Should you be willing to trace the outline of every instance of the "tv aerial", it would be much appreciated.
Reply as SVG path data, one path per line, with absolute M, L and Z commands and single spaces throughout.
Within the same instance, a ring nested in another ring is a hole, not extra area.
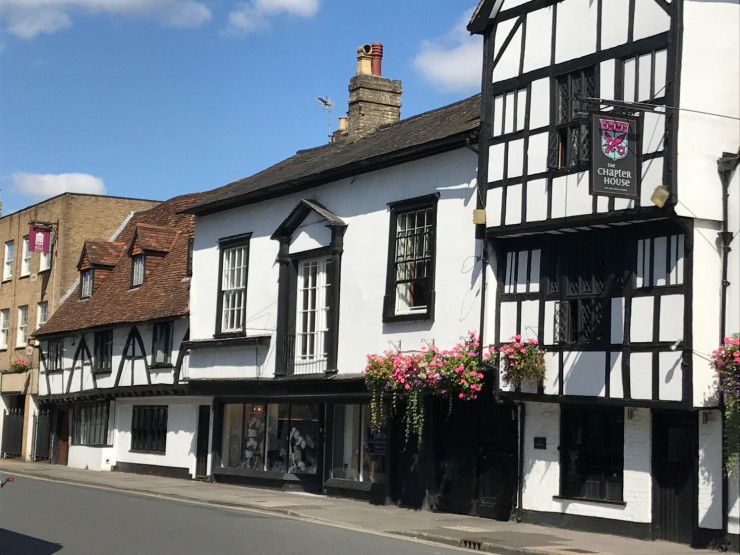
M 332 100 L 327 96 L 323 97 L 317 97 L 316 99 L 318 104 L 320 108 L 326 112 L 327 116 L 328 142 L 331 142 L 332 134 L 332 115 L 334 104 Z

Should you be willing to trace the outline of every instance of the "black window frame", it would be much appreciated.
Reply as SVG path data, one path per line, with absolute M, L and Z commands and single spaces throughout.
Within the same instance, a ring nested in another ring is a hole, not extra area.
M 620 407 L 616 408 L 599 408 L 563 405 L 561 409 L 560 424 L 560 497 L 570 499 L 581 499 L 606 502 L 623 503 L 624 481 L 624 409 Z
M 96 374 L 104 374 L 112 372 L 113 329 L 107 329 L 94 332 L 93 341 L 94 345 L 93 354 L 93 372 Z
M 86 299 L 91 297 L 94 291 L 94 281 L 95 277 L 93 268 L 89 268 L 80 272 L 80 299 Z M 89 291 L 86 291 L 85 286 L 85 276 L 90 275 L 90 280 Z
M 109 446 L 110 404 L 107 400 L 98 402 L 79 404 L 75 405 L 72 411 L 72 444 L 97 447 Z
M 47 340 L 47 353 L 45 359 L 45 367 L 47 373 L 58 372 L 63 370 L 63 338 L 55 338 Z
M 219 337 L 223 338 L 232 337 L 244 337 L 246 334 L 246 322 L 247 294 L 249 275 L 250 241 L 252 233 L 247 233 L 233 236 L 225 237 L 218 240 L 219 252 L 219 270 L 217 296 L 217 302 L 216 325 L 214 337 Z M 237 329 L 230 329 L 224 332 L 223 325 L 223 307 L 224 293 L 223 288 L 224 262 L 225 254 L 231 249 L 245 247 L 245 256 L 246 260 L 244 282 L 243 286 L 240 288 L 244 296 L 244 300 L 241 317 L 241 326 Z
M 166 454 L 168 419 L 168 405 L 133 405 L 132 410 L 130 451 L 135 452 L 142 452 L 158 454 Z
M 171 366 L 171 360 L 173 340 L 173 334 L 174 324 L 172 320 L 155 322 L 152 327 L 152 336 L 151 367 Z M 160 342 L 165 342 L 161 349 L 164 354 L 164 360 L 157 360 L 158 347 Z
M 553 118 L 550 141 L 550 150 L 548 164 L 551 169 L 566 171 L 583 171 L 589 167 L 591 143 L 588 111 L 598 107 L 595 101 L 588 101 L 587 98 L 599 98 L 599 74 L 596 66 L 592 65 L 554 77 L 552 83 Z M 578 151 L 574 152 L 577 146 Z
M 383 306 L 383 323 L 418 321 L 434 321 L 436 263 L 437 259 L 436 246 L 437 224 L 437 213 L 439 193 L 431 194 L 388 204 L 390 212 L 386 283 L 386 289 Z M 431 220 L 428 240 L 430 244 L 428 253 L 416 260 L 424 260 L 429 265 L 427 274 L 423 279 L 398 280 L 397 244 L 403 238 L 397 231 L 399 217 L 423 210 L 428 211 L 427 215 Z M 424 282 L 426 301 L 424 310 L 398 311 L 396 305 L 397 287 L 405 281 Z
M 146 272 L 146 255 L 142 253 L 131 256 L 132 261 L 131 270 L 131 288 L 139 287 L 144 284 L 145 280 Z M 138 261 L 141 261 L 142 266 L 141 271 L 141 281 L 137 283 L 136 280 L 136 265 Z

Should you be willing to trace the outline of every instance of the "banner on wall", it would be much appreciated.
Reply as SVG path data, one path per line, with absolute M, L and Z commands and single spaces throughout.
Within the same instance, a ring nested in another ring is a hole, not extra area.
M 51 242 L 51 227 L 47 226 L 31 224 L 29 231 L 29 248 L 31 252 L 35 252 L 46 253 L 50 252 Z
M 591 155 L 590 194 L 617 197 L 638 198 L 638 184 L 640 177 L 638 170 L 638 155 L 639 151 L 638 136 L 638 118 L 618 116 L 610 113 L 592 113 L 591 118 Z

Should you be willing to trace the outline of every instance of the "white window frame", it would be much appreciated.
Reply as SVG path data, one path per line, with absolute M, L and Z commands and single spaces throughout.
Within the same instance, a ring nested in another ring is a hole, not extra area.
M 219 324 L 218 333 L 225 333 L 244 332 L 246 323 L 246 292 L 248 265 L 248 244 L 244 243 L 222 249 L 221 256 L 222 271 L 219 287 L 220 305 Z
M 298 265 L 297 276 L 295 344 L 295 374 L 320 372 L 326 370 L 328 357 L 329 316 L 331 296 L 330 292 L 331 286 L 329 274 L 329 266 L 332 261 L 330 256 L 300 261 Z
M 16 346 L 21 347 L 26 346 L 27 341 L 28 321 L 28 305 L 18 306 L 18 316 L 17 327 Z
M 23 238 L 22 245 L 22 255 L 20 275 L 21 277 L 30 275 L 31 269 L 31 259 L 32 253 L 29 247 L 29 237 L 27 236 Z
M 54 237 L 53 232 L 50 236 L 49 252 L 45 253 L 40 253 L 39 272 L 48 270 L 51 268 L 52 256 L 52 251 L 54 243 Z
M 89 269 L 87 270 L 83 270 L 80 275 L 80 297 L 83 299 L 91 297 L 93 292 L 94 280 L 94 269 Z
M 3 276 L 3 280 L 10 280 L 13 276 L 13 269 L 14 247 L 14 242 L 13 240 L 5 242 L 4 265 Z
M 4 309 L 0 309 L 0 349 L 5 349 L 8 347 L 9 327 L 10 315 L 10 311 L 9 307 Z
M 141 285 L 144 283 L 145 273 L 145 265 L 146 263 L 144 254 L 140 254 L 132 257 L 133 258 L 132 263 L 132 287 L 136 287 Z
M 45 324 L 48 319 L 48 301 L 42 301 L 37 304 L 37 310 L 36 329 L 40 328 L 44 324 Z

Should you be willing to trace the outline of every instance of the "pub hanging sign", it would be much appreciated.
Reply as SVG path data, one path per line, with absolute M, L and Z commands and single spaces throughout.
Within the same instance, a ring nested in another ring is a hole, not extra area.
M 611 113 L 591 113 L 591 155 L 590 194 L 616 197 L 637 198 L 638 194 L 637 186 L 639 177 L 638 170 L 638 118 L 617 116 Z

